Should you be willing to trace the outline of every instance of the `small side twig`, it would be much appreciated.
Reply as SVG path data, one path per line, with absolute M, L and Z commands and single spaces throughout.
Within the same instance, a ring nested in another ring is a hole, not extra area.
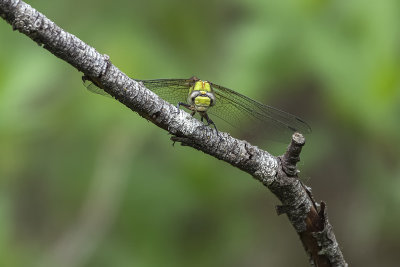
M 326 205 L 323 201 L 319 206 L 312 195 L 311 189 L 302 183 L 297 177 L 298 171 L 296 165 L 300 160 L 300 153 L 305 143 L 305 138 L 299 133 L 293 134 L 291 142 L 285 154 L 279 157 L 281 164 L 281 175 L 277 182 L 279 186 L 274 185 L 270 188 L 280 199 L 284 205 L 276 207 L 278 215 L 286 213 L 294 226 L 298 234 L 309 257 L 311 266 L 347 266 L 332 230 L 332 226 L 328 223 Z M 280 188 L 289 188 L 294 193 L 290 195 L 281 194 Z
M 297 132 L 293 134 L 291 142 L 287 150 L 283 156 L 281 157 L 282 167 L 285 173 L 289 176 L 295 176 L 297 175 L 299 171 L 297 170 L 296 165 L 300 160 L 300 155 L 302 148 L 305 144 L 305 140 L 304 136 Z

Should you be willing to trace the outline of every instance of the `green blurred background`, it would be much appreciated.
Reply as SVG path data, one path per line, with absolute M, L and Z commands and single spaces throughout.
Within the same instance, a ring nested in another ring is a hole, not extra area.
M 168 134 L 113 100 L 87 92 L 80 81 L 80 73 L 1 21 L 0 29 L 0 266 L 308 266 L 304 250 L 295 232 L 285 216 L 277 216 L 274 208 L 279 202 L 267 189 L 246 174 L 223 162 L 190 148 L 171 145 Z M 156 1 L 36 0 L 29 3 L 64 29 L 111 57 L 112 62 L 131 77 L 140 79 L 200 77 L 231 88 L 251 97 L 304 118 L 314 128 L 301 155 L 301 179 L 313 188 L 315 199 L 327 201 L 330 221 L 346 259 L 353 266 L 398 266 L 400 246 L 400 166 L 399 162 L 400 68 L 400 2 L 396 0 L 374 1 L 274 1 L 252 0 Z M 286 145 L 271 143 L 261 137 L 256 144 L 277 155 L 284 153 Z

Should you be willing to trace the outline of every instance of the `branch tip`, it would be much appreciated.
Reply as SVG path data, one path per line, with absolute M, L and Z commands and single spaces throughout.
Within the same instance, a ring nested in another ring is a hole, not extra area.
M 292 143 L 294 143 L 298 145 L 299 146 L 304 146 L 305 142 L 305 138 L 301 133 L 297 132 L 295 132 L 292 136 Z
M 297 162 L 301 161 L 300 160 L 300 155 L 302 148 L 305 144 L 305 139 L 303 135 L 300 133 L 296 132 L 292 135 L 292 139 L 291 142 L 286 151 L 284 155 L 280 157 L 282 163 L 282 167 L 284 171 L 287 175 L 292 177 L 297 175 L 299 172 L 296 167 Z

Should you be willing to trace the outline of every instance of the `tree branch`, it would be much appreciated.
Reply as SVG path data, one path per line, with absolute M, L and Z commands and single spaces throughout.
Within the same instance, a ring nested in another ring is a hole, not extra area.
M 16 0 L 0 0 L 0 16 L 12 25 L 13 29 L 17 30 L 26 35 L 59 58 L 69 63 L 84 74 L 102 85 L 104 90 L 126 106 L 137 113 L 173 135 L 172 140 L 202 151 L 228 163 L 248 173 L 268 187 L 282 201 L 282 206 L 277 207 L 278 214 L 286 213 L 301 240 L 313 266 L 347 266 L 327 218 L 325 204 L 321 203 L 320 209 L 311 194 L 311 190 L 297 179 L 297 173 L 296 164 L 299 160 L 299 155 L 306 139 L 300 134 L 295 133 L 287 151 L 282 157 L 275 157 L 251 144 L 234 138 L 227 133 L 217 133 L 214 129 L 207 127 L 184 111 L 176 112 L 176 107 L 165 101 L 136 81 L 131 79 L 110 62 L 107 55 L 103 55 L 73 35 L 63 30 L 43 15 L 24 2 Z

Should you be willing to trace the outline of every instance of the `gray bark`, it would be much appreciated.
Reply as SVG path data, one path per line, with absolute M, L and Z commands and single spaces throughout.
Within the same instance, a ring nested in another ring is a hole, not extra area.
M 103 55 L 73 35 L 63 30 L 43 15 L 24 2 L 16 0 L 0 0 L 0 16 L 17 30 L 26 35 L 59 58 L 69 63 L 84 74 L 102 85 L 103 89 L 123 104 L 174 136 L 171 139 L 204 152 L 228 163 L 248 173 L 267 187 L 281 200 L 282 206 L 277 207 L 278 214 L 286 213 L 290 221 L 300 238 L 309 257 L 311 266 L 347 266 L 332 229 L 327 218 L 325 203 L 318 205 L 312 196 L 310 189 L 297 179 L 297 173 L 296 164 L 305 141 L 302 135 L 294 133 L 292 141 L 284 155 L 280 157 L 275 157 L 263 150 L 247 142 L 233 138 L 227 133 L 217 133 L 214 129 L 207 127 L 184 111 L 176 112 L 176 107 L 165 101 L 136 81 L 131 79 L 111 63 L 107 55 Z

